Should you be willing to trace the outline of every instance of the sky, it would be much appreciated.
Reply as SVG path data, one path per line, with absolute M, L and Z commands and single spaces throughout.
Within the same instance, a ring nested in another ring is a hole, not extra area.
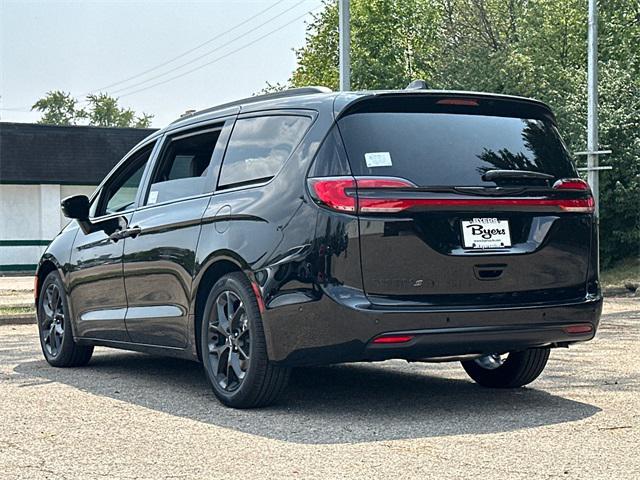
M 312 18 L 308 12 L 319 12 L 322 0 L 74 0 L 0 0 L 0 121 L 36 122 L 41 114 L 30 110 L 31 105 L 51 90 L 63 90 L 82 100 L 89 93 L 105 92 L 120 98 L 120 105 L 154 115 L 152 126 L 163 127 L 188 109 L 200 109 L 252 95 L 265 87 L 266 82 L 286 82 L 296 65 L 294 49 L 304 45 L 306 24 Z

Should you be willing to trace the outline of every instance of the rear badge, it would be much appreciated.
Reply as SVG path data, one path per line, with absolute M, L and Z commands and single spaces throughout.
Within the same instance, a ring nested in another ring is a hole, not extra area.
M 496 218 L 474 218 L 471 220 L 461 220 L 464 247 L 474 249 L 488 249 L 510 247 L 511 243 L 508 220 L 499 220 Z

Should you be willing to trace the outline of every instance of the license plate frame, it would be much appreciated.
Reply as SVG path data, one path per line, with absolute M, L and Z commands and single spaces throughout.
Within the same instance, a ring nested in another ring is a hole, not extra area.
M 500 219 L 493 217 L 475 217 L 470 219 L 461 219 L 460 224 L 462 235 L 463 248 L 471 250 L 480 250 L 508 248 L 512 246 L 509 221 L 504 219 Z

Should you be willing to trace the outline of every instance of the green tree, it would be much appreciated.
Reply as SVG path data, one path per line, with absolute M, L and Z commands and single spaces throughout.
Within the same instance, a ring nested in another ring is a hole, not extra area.
M 436 5 L 422 0 L 408 0 L 401 2 L 390 0 L 352 1 L 351 7 L 352 57 L 352 84 L 354 89 L 402 88 L 418 77 L 429 80 L 433 72 L 433 60 L 438 46 L 439 11 Z M 336 89 L 338 85 L 338 10 L 336 2 L 326 2 L 324 10 L 315 16 L 312 22 L 308 25 L 306 45 L 296 51 L 298 66 L 292 75 L 291 82 L 292 86 L 321 85 Z
M 534 97 L 548 103 L 556 113 L 560 129 L 571 150 L 584 150 L 586 146 L 586 82 L 587 0 L 411 0 L 403 3 L 390 0 L 352 0 L 352 81 L 354 89 L 403 88 L 412 79 L 423 78 L 434 88 L 484 91 Z M 626 0 L 599 0 L 600 110 L 600 145 L 612 148 L 613 154 L 601 160 L 602 164 L 613 166 L 613 170 L 601 174 L 601 248 L 604 267 L 624 257 L 640 254 L 640 12 L 640 3 Z M 291 86 L 325 85 L 335 89 L 338 84 L 338 14 L 336 2 L 327 2 L 323 11 L 316 15 L 308 26 L 305 46 L 297 51 L 298 66 L 291 76 Z M 579 166 L 585 166 L 585 157 L 579 157 Z
M 110 127 L 123 127 L 148 128 L 154 115 L 143 113 L 139 116 L 131 109 L 122 108 L 118 106 L 118 99 L 103 93 L 86 95 L 87 108 L 79 108 L 79 102 L 68 93 L 56 90 L 48 92 L 45 97 L 41 98 L 32 106 L 32 110 L 37 110 L 44 113 L 38 123 L 60 125 L 74 125 L 85 123 L 95 126 Z
M 77 100 L 72 97 L 70 93 L 56 90 L 47 92 L 46 96 L 40 99 L 32 106 L 31 110 L 37 110 L 43 113 L 38 123 L 43 124 L 66 125 L 75 125 L 79 119 L 83 118 L 80 113 L 77 106 Z
M 95 95 L 91 94 L 87 96 L 89 107 L 86 115 L 89 120 L 90 125 L 108 127 L 126 127 L 145 128 L 149 126 L 152 116 L 144 113 L 140 117 L 136 117 L 136 113 L 132 109 L 120 108 L 118 105 L 118 99 L 103 93 Z

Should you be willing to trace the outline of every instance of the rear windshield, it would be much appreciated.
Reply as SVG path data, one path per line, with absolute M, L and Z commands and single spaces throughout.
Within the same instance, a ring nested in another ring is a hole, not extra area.
M 557 178 L 575 177 L 576 173 L 568 152 L 552 122 L 548 120 L 496 116 L 441 113 L 389 113 L 360 113 L 349 115 L 339 121 L 339 126 L 354 175 L 375 176 L 392 176 L 405 178 L 420 186 L 493 186 L 495 182 L 484 182 L 481 175 L 490 170 L 526 170 L 550 174 Z

